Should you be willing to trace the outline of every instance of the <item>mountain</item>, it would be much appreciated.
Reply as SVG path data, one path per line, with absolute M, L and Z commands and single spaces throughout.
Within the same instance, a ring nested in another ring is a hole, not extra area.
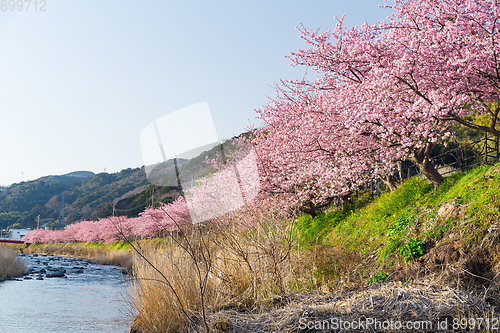
M 214 168 L 207 164 L 204 160 L 216 158 L 221 149 L 219 144 L 200 154 L 196 151 L 190 156 L 180 156 L 175 160 L 171 160 L 151 166 L 133 169 L 129 168 L 116 173 L 101 173 L 97 174 L 87 171 L 78 171 L 62 175 L 54 175 L 42 177 L 33 181 L 23 182 L 0 188 L 0 228 L 5 228 L 9 226 L 19 228 L 35 228 L 37 224 L 37 216 L 40 216 L 40 224 L 46 224 L 52 227 L 61 226 L 63 212 L 62 208 L 64 203 L 64 222 L 68 224 L 86 219 L 93 220 L 114 215 L 124 215 L 130 217 L 136 216 L 154 201 L 155 205 L 160 201 L 166 203 L 172 202 L 182 193 L 178 187 L 177 172 L 183 187 L 193 184 L 193 180 L 214 172 Z M 229 140 L 223 144 L 225 154 L 229 154 L 236 148 Z M 146 170 L 150 178 L 146 177 Z
M 59 182 L 65 184 L 69 184 L 77 182 L 80 182 L 85 179 L 95 176 L 95 173 L 88 171 L 77 171 L 62 175 L 54 175 L 42 177 L 37 180 L 43 181 L 48 184 L 56 183 Z
M 64 212 L 66 225 L 84 219 L 96 219 L 112 215 L 114 206 L 117 215 L 135 216 L 151 203 L 151 197 L 154 191 L 155 201 L 171 202 L 180 194 L 176 188 L 166 187 L 158 187 L 150 184 L 146 178 L 143 168 L 129 169 L 115 173 L 103 173 L 95 174 L 85 171 L 79 171 L 64 175 L 50 176 L 43 177 L 36 180 L 18 183 L 4 188 L 0 193 L 0 228 L 12 227 L 32 228 L 36 227 L 37 216 L 40 215 L 40 224 L 58 225 L 57 221 L 61 220 L 63 197 L 64 195 Z

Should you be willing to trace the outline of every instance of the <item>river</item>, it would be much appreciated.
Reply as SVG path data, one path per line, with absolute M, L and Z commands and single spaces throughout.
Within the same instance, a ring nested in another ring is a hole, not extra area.
M 130 316 L 123 301 L 125 278 L 121 273 L 121 267 L 97 265 L 80 259 L 63 257 L 21 254 L 22 258 L 25 262 L 30 274 L 20 278 L 0 283 L 0 332 L 5 333 L 91 332 L 122 333 L 126 332 L 131 323 Z M 64 277 L 50 277 L 59 275 Z

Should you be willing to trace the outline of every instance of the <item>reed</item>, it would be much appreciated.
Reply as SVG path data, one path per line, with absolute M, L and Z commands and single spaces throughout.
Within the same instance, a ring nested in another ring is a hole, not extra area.
M 298 275 L 300 265 L 299 260 L 291 251 L 296 242 L 290 236 L 290 226 L 276 220 L 248 230 L 235 223 L 220 225 L 214 224 L 195 227 L 181 235 L 172 236 L 171 242 L 165 242 L 159 246 L 147 248 L 142 247 L 140 253 L 134 261 L 134 274 L 132 286 L 128 294 L 130 307 L 135 319 L 133 328 L 138 332 L 217 331 L 220 323 L 211 317 L 221 309 L 233 308 L 246 309 L 255 307 L 259 303 L 272 301 L 275 296 L 291 292 Z
M 8 278 L 11 278 L 19 276 L 27 272 L 25 264 L 17 255 L 15 250 L 11 247 L 7 245 L 0 245 L 0 282 Z

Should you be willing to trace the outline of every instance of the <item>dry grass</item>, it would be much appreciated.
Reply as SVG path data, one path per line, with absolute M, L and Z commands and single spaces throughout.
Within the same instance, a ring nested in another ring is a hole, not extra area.
M 248 309 L 261 302 L 267 302 L 275 296 L 289 293 L 299 273 L 299 257 L 292 255 L 291 249 L 296 245 L 289 228 L 278 220 L 266 225 L 262 224 L 253 229 L 243 228 L 238 224 L 213 225 L 194 228 L 184 235 L 175 235 L 170 244 L 163 244 L 161 248 L 142 249 L 141 253 L 150 263 L 138 257 L 134 265 L 134 282 L 130 295 L 131 307 L 135 317 L 134 327 L 143 333 L 154 332 L 172 332 L 201 329 L 206 332 L 209 323 L 208 316 L 204 320 L 203 311 L 213 313 L 222 308 L 231 308 Z
M 211 325 L 219 331 L 230 332 L 291 332 L 310 331 L 303 326 L 310 322 L 312 326 L 321 325 L 321 329 L 316 331 L 335 331 L 331 325 L 333 319 L 348 321 L 364 322 L 369 318 L 379 322 L 390 321 L 399 321 L 404 324 L 410 322 L 414 323 L 419 322 L 428 326 L 417 330 L 423 332 L 437 332 L 437 322 L 448 321 L 448 330 L 438 330 L 444 332 L 461 331 L 452 329 L 453 318 L 487 318 L 498 317 L 499 313 L 482 299 L 445 287 L 428 284 L 416 284 L 408 286 L 404 286 L 399 283 L 388 283 L 386 284 L 376 284 L 369 287 L 355 290 L 322 295 L 314 294 L 295 294 L 283 299 L 280 305 L 262 309 L 258 312 L 248 313 L 242 313 L 228 310 L 219 312 L 211 316 Z M 394 332 L 399 330 L 383 329 L 378 329 L 374 326 L 363 331 L 376 332 Z M 364 330 L 355 330 L 347 329 L 342 332 L 359 332 Z M 487 332 L 484 326 L 476 332 Z
M 448 321 L 448 332 L 457 331 L 452 329 L 453 320 L 464 318 L 498 318 L 499 314 L 489 299 L 500 294 L 491 285 L 485 293 L 476 293 L 456 284 L 451 280 L 468 281 L 463 276 L 452 275 L 459 267 L 449 266 L 423 265 L 417 260 L 405 267 L 411 271 L 404 271 L 408 283 L 394 282 L 365 286 L 353 281 L 348 281 L 360 259 L 341 252 L 340 249 L 316 249 L 314 253 L 295 249 L 290 252 L 290 245 L 295 243 L 284 225 L 277 224 L 275 229 L 269 225 L 262 225 L 252 230 L 243 230 L 235 225 L 222 228 L 214 226 L 200 237 L 192 233 L 190 240 L 195 246 L 194 252 L 199 257 L 202 253 L 210 263 L 202 269 L 202 274 L 198 274 L 196 264 L 189 251 L 184 250 L 174 242 L 161 248 L 151 248 L 144 252 L 158 272 L 143 260 L 137 260 L 134 267 L 135 279 L 129 294 L 135 318 L 134 328 L 136 332 L 243 332 L 305 332 L 304 323 L 310 322 L 323 328 L 335 318 L 345 321 L 356 321 L 370 318 L 379 321 L 419 322 L 426 326 L 418 330 L 425 332 L 434 332 L 439 322 Z M 322 281 L 313 281 L 316 264 L 327 259 L 323 266 L 331 266 L 331 281 L 344 281 L 336 289 Z M 472 267 L 480 266 L 465 258 L 480 258 L 475 251 L 459 262 L 469 272 L 480 273 Z M 204 276 L 207 281 L 202 305 L 200 291 Z M 322 296 L 316 292 L 305 292 L 310 288 L 323 291 Z M 392 330 L 371 328 L 366 330 L 372 332 Z M 484 326 L 476 332 L 489 332 Z M 433 252 L 426 257 L 435 261 L 434 257 Z M 429 271 L 429 266 L 436 267 L 436 271 Z M 202 309 L 206 310 L 205 321 L 202 314 Z M 205 243 L 205 248 L 199 246 L 200 242 Z
M 452 329 L 453 320 L 464 318 L 497 318 L 500 314 L 484 298 L 448 287 L 431 283 L 411 283 L 404 285 L 399 282 L 377 283 L 370 286 L 339 290 L 334 293 L 319 294 L 315 292 L 288 293 L 270 298 L 265 302 L 245 304 L 243 295 L 251 288 L 248 271 L 237 269 L 229 272 L 243 275 L 235 277 L 233 281 L 247 277 L 247 290 L 241 285 L 210 276 L 209 291 L 206 298 L 208 311 L 207 320 L 209 330 L 213 332 L 293 332 L 309 331 L 303 327 L 309 322 L 315 325 L 331 325 L 333 319 L 348 321 L 364 321 L 370 318 L 379 322 L 391 321 L 408 322 L 426 324 L 418 331 L 427 332 L 434 332 L 439 322 L 448 321 L 448 330 L 439 330 L 445 332 L 458 331 Z M 136 318 L 134 329 L 138 332 L 206 332 L 201 315 L 201 306 L 198 287 L 199 281 L 186 253 L 178 250 L 165 250 L 160 257 L 159 251 L 152 252 L 152 263 L 163 272 L 169 272 L 167 278 L 172 282 L 172 289 L 166 285 L 161 275 L 142 261 L 136 267 L 136 279 L 133 291 L 135 296 Z M 365 331 L 378 332 L 394 332 L 398 330 L 377 329 L 373 327 Z M 183 314 L 172 290 L 174 290 L 188 315 Z M 230 302 L 235 296 L 239 296 L 239 303 Z M 490 332 L 484 326 L 476 332 Z M 347 330 L 342 332 L 357 332 L 361 330 Z
M 142 260 L 137 260 L 134 270 L 133 286 L 130 295 L 135 318 L 135 326 L 140 328 L 141 332 L 175 332 L 190 326 L 189 319 L 198 317 L 202 310 L 199 289 L 200 280 L 196 271 L 196 267 L 186 252 L 175 247 L 171 247 L 161 250 L 154 251 L 146 250 L 142 253 L 156 269 Z M 208 288 L 211 295 L 213 286 L 210 284 Z
M 26 273 L 26 268 L 24 262 L 17 256 L 16 252 L 12 247 L 5 245 L 0 245 L 0 282 L 8 278 L 12 278 Z
M 110 250 L 96 257 L 92 257 L 92 261 L 98 264 L 105 265 L 111 265 L 120 266 L 124 268 L 128 271 L 132 271 L 133 265 L 133 256 L 130 251 L 122 250 Z

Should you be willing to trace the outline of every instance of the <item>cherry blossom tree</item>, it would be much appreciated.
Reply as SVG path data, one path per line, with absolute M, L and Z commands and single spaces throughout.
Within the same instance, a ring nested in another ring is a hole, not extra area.
M 370 138 L 351 131 L 346 122 L 345 114 L 335 107 L 335 98 L 324 92 L 302 91 L 299 84 L 294 91 L 281 91 L 281 96 L 270 102 L 258 111 L 264 122 L 264 127 L 254 132 L 254 142 L 259 162 L 263 190 L 272 194 L 279 194 L 288 199 L 292 207 L 299 207 L 308 214 L 314 215 L 313 206 L 334 197 L 347 195 L 358 186 L 373 177 L 373 172 L 381 174 L 385 167 L 384 163 L 378 163 L 372 154 L 378 149 L 373 146 Z M 383 151 L 377 156 L 382 159 Z
M 371 26 L 366 24 L 350 29 L 344 27 L 342 17 L 333 31 L 318 32 L 300 28 L 303 38 L 311 47 L 291 54 L 289 57 L 294 65 L 302 65 L 312 68 L 319 74 L 319 78 L 309 84 L 320 90 L 326 91 L 335 96 L 335 103 L 340 112 L 348 113 L 347 117 L 351 135 L 356 131 L 358 136 L 363 135 L 371 138 L 372 142 L 381 148 L 385 147 L 387 152 L 391 151 L 394 157 L 402 157 L 415 163 L 426 177 L 437 187 L 441 183 L 442 177 L 431 163 L 430 152 L 433 143 L 450 135 L 446 130 L 449 125 L 440 117 L 435 116 L 436 110 L 442 110 L 442 103 L 434 98 L 437 92 L 432 85 L 419 85 L 417 89 L 408 84 L 420 68 L 400 64 L 406 61 L 405 47 L 390 39 L 390 34 L 396 29 L 390 30 L 385 22 Z M 462 99 L 456 98 L 449 101 L 449 105 L 461 105 Z M 406 76 L 402 75 L 403 70 Z
M 497 1 L 419 0 L 396 0 L 394 6 L 386 6 L 396 10 L 387 21 L 371 26 L 367 25 L 346 29 L 341 18 L 333 31 L 318 32 L 301 28 L 302 38 L 313 47 L 290 54 L 290 58 L 294 64 L 307 66 L 316 70 L 321 76 L 313 84 L 324 90 L 337 90 L 339 83 L 344 83 L 352 89 L 343 98 L 350 106 L 357 97 L 358 111 L 354 114 L 363 116 L 355 120 L 355 124 L 369 123 L 382 127 L 376 130 L 372 125 L 373 137 L 386 139 L 390 136 L 399 136 L 391 144 L 397 144 L 397 140 L 405 142 L 406 158 L 416 164 L 436 187 L 442 178 L 431 164 L 429 155 L 432 143 L 449 135 L 445 130 L 450 120 L 498 136 L 498 117 L 500 109 L 498 101 L 499 78 L 498 47 L 498 5 Z M 489 124 L 485 125 L 473 121 L 470 114 L 475 112 L 489 117 Z M 397 120 L 401 123 L 386 124 L 383 119 Z
M 25 235 L 24 240 L 29 243 L 37 243 L 74 242 L 78 241 L 83 242 L 111 242 L 120 240 L 158 237 L 165 231 L 174 231 L 187 225 L 191 224 L 188 208 L 183 197 L 179 197 L 176 201 L 167 205 L 162 205 L 157 208 L 148 207 L 137 218 L 130 218 L 122 216 L 116 216 L 99 219 L 98 221 L 89 221 L 85 220 L 77 223 L 71 224 L 60 230 L 50 230 L 36 229 Z
M 396 12 L 388 18 L 388 22 L 380 24 L 379 28 L 383 31 L 383 37 L 390 48 L 396 52 L 397 61 L 391 68 L 392 75 L 411 91 L 433 106 L 430 116 L 447 121 L 455 121 L 468 127 L 500 137 L 500 128 L 498 128 L 500 76 L 499 46 L 500 42 L 500 4 L 494 0 L 479 1 L 475 0 L 396 0 L 392 7 Z M 481 124 L 469 116 L 474 112 L 486 116 L 488 120 L 488 124 Z

